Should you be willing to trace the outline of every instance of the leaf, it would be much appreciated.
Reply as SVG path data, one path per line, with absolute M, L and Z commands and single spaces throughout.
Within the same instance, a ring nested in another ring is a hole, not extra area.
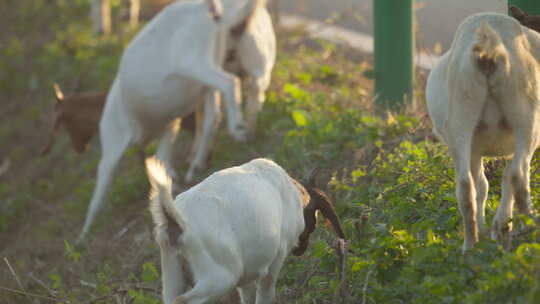
M 366 171 L 362 168 L 359 168 L 351 172 L 351 175 L 353 182 L 356 182 L 358 179 L 367 175 Z
M 312 285 L 318 285 L 322 283 L 327 281 L 327 278 L 322 276 L 312 276 L 314 277 L 310 278 L 309 283 L 310 287 Z
M 310 115 L 306 111 L 300 110 L 295 110 L 291 113 L 293 120 L 294 120 L 297 127 L 305 127 L 308 123 L 309 118 L 310 120 Z
M 78 262 L 82 256 L 80 252 L 76 251 L 75 247 L 70 244 L 67 240 L 64 240 L 64 242 L 66 254 L 68 258 L 69 259 L 75 262 Z
M 314 242 L 312 248 L 313 248 L 312 251 L 313 257 L 318 258 L 322 258 L 327 252 L 327 245 L 324 241 L 320 240 Z
M 156 268 L 153 263 L 149 262 L 143 264 L 143 271 L 141 275 L 141 279 L 146 283 L 149 283 L 158 281 L 160 276 Z
M 307 99 L 308 93 L 297 86 L 293 84 L 289 83 L 286 83 L 283 88 L 283 92 L 291 96 L 293 99 L 298 100 L 303 100 Z
M 60 288 L 62 285 L 62 280 L 59 274 L 53 273 L 48 276 L 51 281 L 53 282 L 52 284 L 52 288 L 55 289 L 60 289 Z

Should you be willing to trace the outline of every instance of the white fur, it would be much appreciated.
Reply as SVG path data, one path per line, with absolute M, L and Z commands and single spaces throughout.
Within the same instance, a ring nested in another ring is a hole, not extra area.
M 193 112 L 199 99 L 207 88 L 219 91 L 223 94 L 227 112 L 229 133 L 237 140 L 245 142 L 246 134 L 239 104 L 241 100 L 238 77 L 224 71 L 221 66 L 225 51 L 225 36 L 230 27 L 243 21 L 261 4 L 261 0 L 220 0 L 223 4 L 223 12 L 216 21 L 210 13 L 209 4 L 217 0 L 194 0 L 174 3 L 166 7 L 147 24 L 128 45 L 122 57 L 117 75 L 109 92 L 100 125 L 100 132 L 102 155 L 98 168 L 97 183 L 79 240 L 83 239 L 88 232 L 104 200 L 110 186 L 115 169 L 124 151 L 132 144 L 143 144 L 161 134 L 161 139 L 156 156 L 166 165 L 170 174 L 174 175 L 171 164 L 171 149 L 179 129 L 180 119 Z
M 155 230 L 156 238 L 161 250 L 163 298 L 165 304 L 180 303 L 194 304 L 211 303 L 239 287 L 244 303 L 272 303 L 275 293 L 275 286 L 279 271 L 288 253 L 295 247 L 304 228 L 303 205 L 300 191 L 285 171 L 272 161 L 265 159 L 255 159 L 241 166 L 229 168 L 215 173 L 194 187 L 172 199 L 170 184 L 164 176 L 167 172 L 154 160 L 147 161 L 148 174 L 152 183 L 151 211 L 156 226 Z M 166 228 L 176 224 L 181 233 L 170 238 Z M 194 286 L 188 289 L 188 277 L 182 266 L 190 271 Z M 165 213 L 174 220 L 166 220 Z
M 500 241 L 508 243 L 511 227 L 508 222 L 512 215 L 512 208 L 515 201 L 520 211 L 532 215 L 529 180 L 529 171 L 531 158 L 540 141 L 540 99 L 540 34 L 521 26 L 515 19 L 499 14 L 487 13 L 469 16 L 458 28 L 452 47 L 441 59 L 429 76 L 426 91 L 429 114 L 433 122 L 435 132 L 448 146 L 456 167 L 456 193 L 465 228 L 464 252 L 472 247 L 478 240 L 478 231 L 486 233 L 484 214 L 485 201 L 487 197 L 488 183 L 483 170 L 482 156 L 514 156 L 503 174 L 501 202 L 493 222 L 492 237 Z M 482 56 L 493 59 L 496 67 L 493 73 L 485 73 L 478 61 Z
M 260 5 L 255 11 L 244 33 L 239 38 L 228 34 L 227 41 L 227 49 L 235 51 L 237 60 L 231 64 L 226 66 L 226 70 L 236 74 L 242 72 L 246 74 L 245 80 L 242 85 L 246 94 L 245 110 L 248 135 L 250 139 L 254 139 L 258 112 L 260 111 L 265 100 L 265 93 L 270 84 L 272 70 L 275 62 L 276 52 L 276 38 L 269 12 L 264 5 Z M 185 181 L 189 183 L 193 182 L 196 172 L 203 169 L 218 126 L 221 119 L 220 96 L 216 92 L 210 91 L 205 94 L 204 113 L 204 122 L 197 125 L 194 147 L 195 154 L 185 177 Z

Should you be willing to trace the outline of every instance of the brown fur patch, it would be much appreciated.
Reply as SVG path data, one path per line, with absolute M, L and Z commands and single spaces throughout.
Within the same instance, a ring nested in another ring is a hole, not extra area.
M 511 130 L 511 127 L 508 122 L 505 118 L 503 118 L 499 121 L 498 126 L 499 128 L 505 130 Z
M 497 68 L 497 66 L 494 58 L 491 58 L 482 54 L 481 54 L 476 58 L 477 62 L 477 65 L 486 76 L 490 76 L 494 74 Z

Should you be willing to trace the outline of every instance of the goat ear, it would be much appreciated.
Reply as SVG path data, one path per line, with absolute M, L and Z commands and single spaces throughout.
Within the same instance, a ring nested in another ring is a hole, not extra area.
M 316 178 L 320 170 L 320 167 L 314 167 L 310 172 L 304 179 L 305 183 L 308 187 L 316 187 Z
M 523 11 L 518 7 L 514 5 L 513 5 L 511 6 L 510 7 L 510 11 L 513 17 L 520 21 L 521 21 L 526 17 L 529 15 Z
M 55 84 L 54 82 L 53 87 L 54 88 L 57 101 L 60 102 L 64 100 L 64 95 L 59 86 L 56 82 Z
M 309 207 L 304 208 L 303 214 L 304 220 L 305 225 L 304 230 L 299 237 L 298 245 L 293 249 L 292 253 L 297 256 L 303 255 L 307 248 L 309 244 L 309 240 L 310 234 L 314 231 L 316 224 L 316 216 L 315 214 L 317 209 L 312 206 L 307 206 Z

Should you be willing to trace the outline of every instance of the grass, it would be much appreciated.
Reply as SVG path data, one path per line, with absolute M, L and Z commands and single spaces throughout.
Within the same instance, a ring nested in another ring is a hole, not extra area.
M 301 30 L 280 34 L 279 53 L 266 103 L 260 116 L 256 142 L 250 146 L 234 143 L 224 131 L 219 134 L 210 167 L 200 175 L 200 179 L 217 170 L 246 162 L 256 157 L 271 157 L 294 176 L 301 177 L 316 165 L 322 167 L 319 182 L 332 197 L 351 243 L 343 300 L 333 298 L 340 286 L 337 278 L 332 233 L 321 223 L 305 257 L 288 257 L 278 282 L 278 303 L 537 303 L 540 299 L 540 249 L 537 231 L 514 239 L 511 252 L 505 252 L 491 240 L 482 240 L 466 257 L 460 254 L 463 233 L 454 193 L 453 171 L 446 147 L 425 139 L 430 127 L 423 114 L 423 82 L 419 79 L 416 91 L 418 106 L 396 113 L 375 114 L 372 99 L 371 58 L 343 47 L 305 38 Z M 52 83 L 58 81 L 67 90 L 105 90 L 114 75 L 119 54 L 133 33 L 121 27 L 112 38 L 94 38 L 87 17 L 88 3 L 82 0 L 49 2 L 36 0 L 31 3 L 12 0 L 0 3 L 0 11 L 9 12 L 0 24 L 4 28 L 10 25 L 10 31 L 0 36 L 0 94 L 2 108 L 0 115 L 0 161 L 8 157 L 12 166 L 0 179 L 0 257 L 6 257 L 13 271 L 3 259 L 0 274 L 0 299 L 9 303 L 159 303 L 159 251 L 151 237 L 151 222 L 147 207 L 147 181 L 142 165 L 135 153 L 126 153 L 105 208 L 100 214 L 89 242 L 83 247 L 71 243 L 79 232 L 94 185 L 96 165 L 100 155 L 97 140 L 84 155 L 72 152 L 66 135 L 61 136 L 49 156 L 40 159 L 37 155 L 45 141 L 50 126 L 53 97 Z M 506 161 L 488 159 L 486 166 L 491 185 L 486 213 L 489 223 L 499 202 L 501 169 Z M 538 209 L 539 186 L 538 160 L 535 156 L 531 181 L 534 206 Z M 185 173 L 184 153 L 178 152 L 177 159 L 179 175 Z M 177 146 L 180 151 L 189 145 L 190 136 L 182 136 Z

